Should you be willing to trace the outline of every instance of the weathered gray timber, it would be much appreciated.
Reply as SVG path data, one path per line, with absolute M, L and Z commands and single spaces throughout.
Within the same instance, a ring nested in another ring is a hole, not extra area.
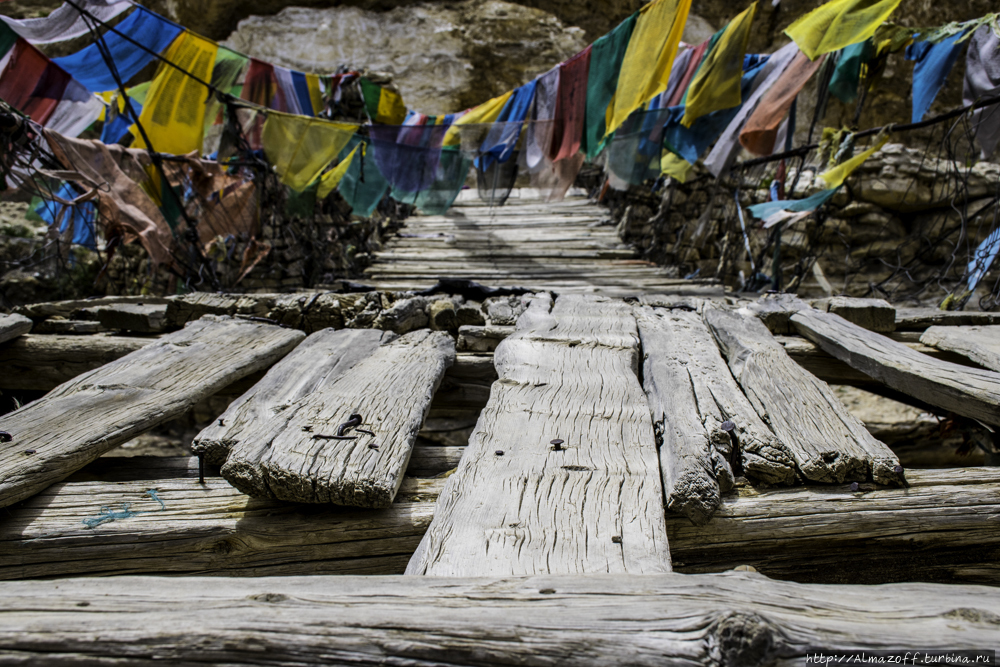
M 441 450 L 459 451 L 465 448 L 416 445 L 406 477 L 390 511 L 319 508 L 250 499 L 217 478 L 218 470 L 209 466 L 206 485 L 198 485 L 198 460 L 192 457 L 102 458 L 9 511 L 0 527 L 0 578 L 136 574 L 183 574 L 242 575 L 334 573 L 400 574 L 430 521 L 443 480 L 412 479 L 453 466 L 455 461 L 433 456 Z M 756 492 L 746 486 L 727 498 L 708 524 L 695 529 L 684 515 L 667 514 L 667 530 L 676 570 L 688 573 L 719 572 L 746 563 L 775 578 L 820 583 L 927 581 L 1000 584 L 1000 535 L 984 517 L 997 513 L 1000 475 L 996 468 L 909 472 L 911 489 L 814 487 Z M 165 503 L 162 509 L 149 490 Z
M 479 352 L 492 352 L 502 340 L 513 333 L 515 327 L 509 326 L 490 325 L 490 326 L 461 326 L 458 332 L 457 347 L 458 351 Z
M 807 479 L 819 482 L 863 481 L 872 478 L 880 484 L 903 484 L 902 470 L 895 455 L 882 443 L 874 439 L 859 420 L 849 413 L 827 385 L 794 362 L 761 322 L 748 312 L 706 308 L 704 315 L 729 363 L 730 369 L 758 413 L 787 447 L 802 475 Z
M 613 226 L 606 224 L 607 212 L 595 203 L 580 199 L 573 206 L 555 207 L 550 204 L 533 204 L 512 199 L 505 207 L 465 206 L 441 216 L 416 215 L 407 219 L 404 232 L 389 240 L 383 249 L 375 253 L 373 263 L 366 271 L 366 281 L 380 289 L 404 290 L 425 288 L 435 283 L 440 276 L 469 278 L 487 285 L 501 286 L 520 285 L 534 290 L 554 290 L 560 293 L 599 293 L 611 296 L 632 296 L 653 292 L 683 292 L 700 296 L 720 296 L 724 293 L 717 281 L 687 281 L 671 276 L 670 270 L 641 259 L 634 249 L 624 244 Z M 502 316 L 493 320 L 494 325 L 503 320 Z
M 790 316 L 802 309 L 811 307 L 792 293 L 779 293 L 777 294 L 765 294 L 755 301 L 747 304 L 747 308 L 765 324 L 772 334 L 779 335 L 785 335 L 794 333 L 794 329 L 790 323 Z
M 883 299 L 859 298 L 840 296 L 836 296 L 812 301 L 812 306 L 822 312 L 828 312 L 836 314 L 848 321 L 871 331 L 882 333 L 887 333 L 895 331 L 895 308 Z
M 1000 325 L 991 325 L 987 326 L 962 326 L 958 327 L 938 326 L 929 327 L 922 335 L 919 342 L 941 349 L 961 354 L 981 365 L 995 371 L 1000 371 Z
M 23 335 L 31 331 L 33 322 L 28 318 L 17 314 L 0 314 L 0 343 L 3 343 Z
M 283 427 L 283 421 L 269 421 L 274 416 L 288 409 L 294 402 L 307 396 L 323 384 L 333 381 L 359 362 L 372 354 L 378 346 L 395 338 L 395 334 L 378 330 L 325 329 L 308 336 L 299 346 L 270 369 L 263 378 L 235 401 L 229 407 L 218 419 L 199 433 L 192 442 L 192 451 L 205 457 L 206 462 L 217 465 L 224 464 L 230 450 L 245 438 L 261 441 L 271 441 Z
M 8 511 L 0 525 L 0 580 L 61 576 L 116 576 L 126 574 L 256 576 L 283 574 L 400 574 L 432 518 L 433 506 L 444 480 L 406 478 L 395 501 L 389 508 L 374 510 L 334 507 L 318 508 L 250 498 L 218 477 L 207 477 L 199 484 L 196 464 L 187 466 L 186 476 L 137 481 L 66 482 L 54 485 Z
M 300 502 L 325 503 L 380 508 L 390 505 L 401 483 L 418 432 L 430 406 L 434 392 L 455 356 L 453 339 L 447 333 L 418 330 L 378 347 L 375 352 L 338 376 L 318 384 L 313 391 L 263 423 L 244 432 L 241 440 L 232 450 L 222 473 L 234 486 L 253 496 Z M 338 433 L 338 425 L 348 422 L 355 413 L 364 419 L 356 428 L 370 430 L 374 436 L 357 431 Z
M 449 478 L 438 504 L 435 519 L 407 568 L 407 574 L 454 575 L 627 572 L 636 573 L 666 572 L 670 569 L 660 476 L 650 411 L 638 379 L 638 334 L 631 308 L 623 302 L 592 296 L 560 296 L 554 305 L 547 295 L 534 298 L 518 321 L 516 333 L 502 341 L 494 356 L 499 376 L 457 471 Z
M 687 573 L 719 572 L 746 563 L 770 577 L 802 582 L 878 584 L 907 581 L 927 581 L 1000 584 L 1000 534 L 991 518 L 1000 516 L 1000 468 L 962 468 L 947 470 L 907 470 L 908 489 L 861 484 L 856 492 L 846 485 L 826 487 L 809 486 L 755 491 L 748 487 L 739 489 L 739 495 L 726 497 L 708 525 L 696 527 L 682 517 L 668 514 L 668 533 L 675 570 Z
M 698 526 L 708 520 L 721 502 L 721 494 L 729 492 L 734 481 L 731 465 L 735 440 L 738 444 L 746 472 L 771 483 L 792 483 L 795 474 L 794 463 L 787 449 L 760 419 L 735 382 L 705 324 L 696 312 L 645 307 L 635 309 L 644 356 L 642 377 L 660 447 L 660 464 L 669 510 L 684 513 Z M 733 426 L 727 430 L 722 427 L 728 419 Z
M 96 311 L 96 318 L 104 328 L 111 330 L 124 330 L 139 333 L 159 333 L 166 329 L 167 304 L 156 304 L 138 303 L 136 304 L 119 304 L 100 307 Z
M 868 331 L 833 314 L 811 310 L 798 312 L 791 320 L 799 332 L 830 354 L 892 388 L 929 404 L 1000 427 L 1000 374 L 993 371 L 981 370 L 940 361 L 914 351 L 905 345 Z
M 72 300 L 31 304 L 15 307 L 12 312 L 26 316 L 34 320 L 43 320 L 47 318 L 56 316 L 66 318 L 72 318 L 81 310 L 116 304 L 161 304 L 170 302 L 170 297 L 142 296 L 111 296 L 94 299 Z
M 87 336 L 65 335 L 41 335 L 29 334 L 0 345 L 0 364 L 5 370 L 0 376 L 0 389 L 48 391 L 82 374 L 112 362 L 153 343 L 155 339 L 101 335 Z
M 33 327 L 33 332 L 37 334 L 82 335 L 87 335 L 94 334 L 106 331 L 97 321 L 50 318 L 39 323 Z
M 980 326 L 1000 324 L 1000 312 L 954 311 L 945 311 L 935 308 L 896 308 L 896 331 L 922 331 L 931 326 L 969 326 L 976 325 Z
M 106 580 L 88 578 L 0 583 L 0 662 L 75 665 L 225 664 L 230 665 L 405 665 L 417 667 L 448 665 L 573 665 L 581 667 L 691 665 L 762 666 L 803 664 L 806 656 L 837 651 L 993 649 L 1000 615 L 1000 591 L 992 587 L 895 584 L 883 587 L 810 585 L 775 581 L 753 572 L 736 572 L 719 575 L 650 575 L 539 576 L 524 578 L 341 577 L 191 578 L 120 577 L 111 589 Z
M 849 366 L 844 362 L 829 354 L 809 340 L 797 335 L 795 336 L 775 336 L 776 340 L 784 347 L 789 356 L 808 371 L 829 384 L 848 385 L 871 389 L 885 386 L 870 376 Z M 903 343 L 911 349 L 922 354 L 954 363 L 965 361 L 971 366 L 973 362 L 956 353 L 945 351 L 916 342 Z
M 79 376 L 40 399 L 0 418 L 0 431 L 7 431 L 13 440 L 0 446 L 0 508 L 22 500 L 57 482 L 118 445 L 179 414 L 230 383 L 278 360 L 305 337 L 301 332 L 237 320 L 211 318 L 194 323 L 112 363 Z

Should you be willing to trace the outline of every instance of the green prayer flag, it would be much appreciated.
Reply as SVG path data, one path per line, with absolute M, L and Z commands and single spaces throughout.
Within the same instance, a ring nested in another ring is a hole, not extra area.
M 874 55 L 874 46 L 872 40 L 870 39 L 845 47 L 842 52 L 830 82 L 829 92 L 846 105 L 856 101 L 862 66 L 868 62 Z
M 638 11 L 619 24 L 616 28 L 593 43 L 589 66 L 584 128 L 581 147 L 588 159 L 593 159 L 605 145 L 603 139 L 606 127 L 606 112 L 616 90 L 621 66 L 638 16 Z
M 4 56 L 13 48 L 19 37 L 5 22 L 0 21 L 0 57 Z

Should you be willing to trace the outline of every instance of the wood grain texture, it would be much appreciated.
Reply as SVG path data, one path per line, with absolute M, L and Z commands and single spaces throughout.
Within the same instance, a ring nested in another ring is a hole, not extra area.
M 208 477 L 199 485 L 196 465 L 188 466 L 188 476 L 137 481 L 61 482 L 9 510 L 0 526 L 0 580 L 62 576 L 117 576 L 127 574 L 254 576 L 285 574 L 400 574 L 429 524 L 443 480 L 406 478 L 392 507 L 378 510 L 300 505 L 249 498 L 218 477 Z
M 792 317 L 792 322 L 801 334 L 835 357 L 892 388 L 932 405 L 1000 427 L 1000 376 L 997 372 L 961 366 L 932 358 L 914 351 L 906 345 L 868 331 L 833 314 L 813 310 L 800 312 Z
M 424 330 L 412 332 L 385 344 L 338 376 L 317 385 L 314 390 L 243 436 L 243 440 L 234 447 L 222 471 L 227 480 L 250 495 L 298 502 L 329 503 L 377 508 L 390 505 L 400 485 L 419 430 L 446 369 L 455 361 L 454 341 L 447 333 Z M 337 434 L 338 425 L 347 421 L 353 413 L 364 417 L 364 427 L 376 435 L 353 432 L 354 440 L 336 440 L 322 437 Z
M 643 354 L 643 386 L 648 398 L 654 426 L 660 445 L 660 463 L 669 511 L 685 513 L 696 525 L 706 522 L 721 502 L 721 493 L 729 492 L 733 483 L 732 459 L 735 441 L 739 443 L 739 454 L 748 472 L 761 473 L 769 483 L 792 483 L 795 473 L 793 460 L 785 447 L 760 419 L 733 379 L 708 329 L 698 314 L 680 309 L 656 309 L 647 306 L 636 309 Z M 727 420 L 733 421 L 733 438 L 721 425 Z
M 62 479 L 116 446 L 179 414 L 230 383 L 278 360 L 305 337 L 301 332 L 236 320 L 213 318 L 194 323 L 116 361 L 82 375 L 58 387 L 43 398 L 0 418 L 0 430 L 10 433 L 13 440 L 0 446 L 0 508 L 24 499 Z
M 105 329 L 112 330 L 125 330 L 140 333 L 156 333 L 164 331 L 166 327 L 167 304 L 156 304 L 141 303 L 137 304 L 120 304 L 104 306 L 96 309 L 96 318 Z
M 801 665 L 808 654 L 841 650 L 985 649 L 995 647 L 1000 614 L 1000 591 L 991 587 L 896 584 L 883 587 L 806 585 L 775 581 L 755 573 L 739 572 L 718 575 L 648 575 L 539 576 L 524 578 L 336 577 L 196 578 L 120 577 L 113 588 L 100 578 L 0 583 L 0 663 L 21 664 L 42 659 L 46 665 L 198 664 L 255 665 L 405 665 L 415 667 L 450 665 L 491 665 L 604 667 L 616 664 L 658 667 Z
M 845 297 L 847 296 L 834 296 L 811 301 L 811 305 L 818 310 L 836 314 L 848 321 L 871 331 L 882 333 L 887 333 L 895 331 L 895 308 L 884 299 Z
M 961 354 L 981 365 L 995 371 L 1000 371 L 1000 325 L 991 325 L 987 326 L 931 326 L 920 336 L 920 342 L 937 348 Z
M 801 474 L 808 480 L 831 483 L 872 479 L 883 484 L 899 484 L 903 482 L 902 470 L 895 455 L 882 443 L 873 438 L 858 419 L 851 415 L 827 385 L 794 362 L 761 322 L 749 312 L 706 308 L 704 316 L 727 359 L 732 372 L 757 412 L 788 448 Z
M 810 308 L 809 304 L 790 293 L 778 293 L 776 294 L 765 294 L 755 301 L 745 304 L 747 308 L 765 324 L 772 334 L 779 335 L 785 335 L 794 333 L 794 329 L 790 323 L 791 315 L 800 310 Z
M 169 303 L 170 297 L 146 296 L 110 296 L 93 299 L 71 300 L 52 302 L 43 302 L 18 306 L 13 309 L 14 313 L 24 315 L 35 320 L 42 320 L 55 316 L 67 318 L 73 318 L 81 310 L 108 305 L 121 304 L 160 304 Z
M 748 487 L 739 489 L 739 495 L 725 497 L 710 522 L 697 528 L 680 515 L 668 514 L 668 532 L 675 570 L 687 573 L 719 572 L 745 563 L 771 577 L 802 582 L 877 584 L 908 581 L 928 581 L 1000 584 L 1000 533 L 996 525 L 1000 518 L 1000 468 L 961 468 L 946 470 L 907 470 L 908 488 L 891 488 L 862 483 L 853 493 L 849 485 L 823 487 L 813 486 L 756 491 Z
M 375 351 L 378 346 L 395 338 L 395 334 L 372 329 L 324 329 L 308 336 L 297 348 L 268 370 L 263 378 L 235 401 L 218 419 L 199 433 L 192 442 L 192 452 L 203 456 L 210 464 L 223 465 L 232 447 L 248 437 L 258 440 L 273 439 L 277 432 L 268 434 L 263 429 L 266 422 L 315 390 L 321 385 L 334 380 Z M 271 428 L 281 429 L 282 421 L 271 422 Z
M 121 358 L 155 341 L 147 338 L 100 335 L 89 336 L 67 335 L 42 335 L 28 334 L 0 345 L 0 364 L 5 370 L 0 376 L 0 389 L 48 391 L 82 374 Z
M 896 331 L 922 331 L 931 326 L 968 326 L 975 325 L 980 326 L 1000 324 L 1000 312 L 954 311 L 945 311 L 935 308 L 927 307 L 923 308 L 896 308 Z
M 511 200 L 503 207 L 460 207 L 440 216 L 415 215 L 406 220 L 406 226 L 377 253 L 365 273 L 366 282 L 379 289 L 404 290 L 427 288 L 441 276 L 466 277 L 488 285 L 523 285 L 535 291 L 554 290 L 560 293 L 601 293 L 610 296 L 631 296 L 651 292 L 686 292 L 703 296 L 722 295 L 721 285 L 715 281 L 686 281 L 670 277 L 670 271 L 640 258 L 634 249 L 623 243 L 613 225 L 601 224 L 608 212 L 596 203 L 583 200 L 571 207 L 555 208 L 551 205 Z
M 113 576 L 123 574 L 245 575 L 336 573 L 401 574 L 429 523 L 444 480 L 406 478 L 390 511 L 329 508 L 250 499 L 217 479 L 218 470 L 210 467 L 206 485 L 199 485 L 197 460 L 192 457 L 156 458 L 100 458 L 67 480 L 8 510 L 0 529 L 0 578 L 72 576 Z M 667 514 L 667 528 L 675 569 L 687 573 L 719 572 L 747 563 L 771 577 L 802 582 L 878 584 L 899 581 L 929 581 L 1000 584 L 1000 538 L 991 520 L 1000 510 L 1000 473 L 994 468 L 910 471 L 909 489 L 863 486 L 853 493 L 848 486 L 760 490 L 742 487 L 737 496 L 728 496 L 710 522 L 696 529 L 684 515 Z M 423 454 L 465 448 L 416 445 L 407 474 L 420 477 Z M 122 512 L 124 502 L 134 514 L 88 528 L 82 522 Z M 441 458 L 431 464 L 439 472 L 450 463 Z M 152 488 L 164 502 L 164 510 L 147 492 Z
M 503 341 L 494 355 L 499 378 L 480 417 L 458 470 L 449 478 L 438 504 L 436 516 L 406 572 L 439 576 L 554 573 L 592 574 L 600 572 L 645 573 L 669 571 L 669 555 L 664 528 L 663 497 L 651 417 L 638 377 L 638 331 L 629 305 L 597 296 L 560 296 L 553 306 L 548 296 L 534 298 L 517 322 L 517 332 Z M 564 440 L 557 451 L 549 441 Z
M 0 344 L 28 333 L 32 328 L 32 321 L 28 318 L 22 315 L 14 314 L 0 314 Z

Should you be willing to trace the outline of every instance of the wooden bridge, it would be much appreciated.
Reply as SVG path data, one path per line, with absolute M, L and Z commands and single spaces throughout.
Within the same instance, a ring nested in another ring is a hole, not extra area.
M 845 408 L 830 385 L 854 384 L 941 412 L 996 464 L 1000 410 L 1000 316 L 895 308 L 883 302 L 836 298 L 809 304 L 785 294 L 746 299 L 709 282 L 685 281 L 643 261 L 621 244 L 600 207 L 579 197 L 548 205 L 520 193 L 507 207 L 493 209 L 464 201 L 446 216 L 413 218 L 376 258 L 366 277 L 373 292 L 123 298 L 30 305 L 0 321 L 1 390 L 37 392 L 40 398 L 0 418 L 0 664 L 486 664 L 691 664 L 742 665 L 799 664 L 809 653 L 834 651 L 995 649 L 1000 611 L 1000 467 L 914 469 Z M 120 458 L 103 456 L 123 443 L 193 409 L 211 418 L 192 445 L 198 457 Z

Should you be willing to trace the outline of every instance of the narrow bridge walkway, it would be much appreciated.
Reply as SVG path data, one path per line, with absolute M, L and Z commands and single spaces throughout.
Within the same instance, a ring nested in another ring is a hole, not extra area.
M 609 223 L 607 210 L 579 194 L 554 203 L 543 202 L 529 190 L 515 190 L 504 206 L 492 207 L 483 204 L 473 191 L 464 191 L 452 209 L 440 216 L 417 215 L 408 219 L 405 226 L 386 246 L 366 272 L 366 282 L 385 290 L 412 290 L 430 287 L 441 277 L 470 279 L 488 286 L 522 286 L 536 291 L 549 290 L 561 293 L 597 293 L 611 297 L 666 292 L 707 296 L 721 293 L 721 288 L 708 282 L 672 278 L 667 270 L 640 258 L 634 249 L 622 243 L 614 226 Z

